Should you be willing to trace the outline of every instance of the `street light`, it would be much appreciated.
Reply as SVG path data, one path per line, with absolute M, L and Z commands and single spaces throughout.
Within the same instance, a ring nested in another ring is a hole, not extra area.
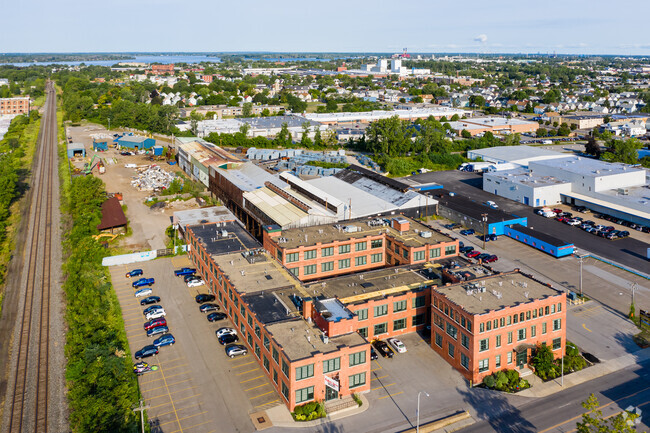
M 482 213 L 484 214 L 481 214 L 483 225 L 483 247 L 484 251 L 486 247 L 486 238 L 487 234 L 486 225 L 488 218 L 488 214 L 486 213 Z
M 416 413 L 417 417 L 416 426 L 416 433 L 419 433 L 419 429 L 420 409 L 420 396 L 423 392 L 426 396 L 426 397 L 430 397 L 430 395 L 425 391 L 421 391 L 418 393 L 417 404 L 417 409 Z

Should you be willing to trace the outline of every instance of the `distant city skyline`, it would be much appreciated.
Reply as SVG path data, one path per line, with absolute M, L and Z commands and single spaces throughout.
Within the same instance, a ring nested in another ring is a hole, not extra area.
M 546 2 L 524 3 L 511 0 L 501 0 L 497 5 L 475 0 L 441 4 L 423 0 L 408 0 L 398 6 L 383 0 L 370 3 L 336 0 L 308 4 L 295 0 L 203 3 L 198 7 L 182 7 L 173 0 L 117 0 L 101 4 L 76 0 L 47 1 L 33 0 L 29 2 L 7 2 L 3 7 L 3 34 L 13 36 L 0 38 L 0 53 L 159 52 L 368 52 L 386 53 L 399 52 L 405 47 L 416 53 L 468 53 L 650 55 L 650 38 L 645 30 L 648 5 L 644 0 L 621 0 L 615 4 L 618 13 L 607 13 L 613 3 L 600 0 L 586 2 L 550 0 Z

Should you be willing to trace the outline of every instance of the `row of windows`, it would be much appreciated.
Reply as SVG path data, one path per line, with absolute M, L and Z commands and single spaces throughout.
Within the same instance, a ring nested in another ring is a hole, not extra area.
M 388 314 L 388 310 L 389 304 L 383 304 L 374 307 L 374 317 L 380 317 L 384 316 Z M 407 300 L 401 300 L 393 302 L 393 312 L 399 312 L 407 310 Z M 412 308 L 419 308 L 425 306 L 426 299 L 425 296 L 420 296 L 412 299 Z M 368 309 L 367 308 L 356 311 L 359 321 L 363 321 L 368 319 Z
M 480 372 L 484 372 L 489 370 L 490 358 L 479 360 L 478 368 Z M 561 349 L 561 338 L 557 338 L 552 340 L 553 350 Z M 508 365 L 512 364 L 513 360 L 513 351 L 506 352 L 506 361 Z M 501 355 L 495 355 L 494 360 L 495 364 L 494 364 L 497 369 L 501 367 Z M 463 362 L 463 356 L 461 353 L 461 365 L 467 369 L 468 369 L 468 359 L 469 358 L 465 357 L 466 363 Z
M 313 249 L 311 250 L 305 250 L 303 253 L 304 260 L 316 259 L 318 255 L 318 249 Z M 299 253 L 297 252 L 286 254 L 286 262 L 289 263 L 299 261 Z M 334 247 L 321 248 L 321 257 L 328 257 L 334 255 Z M 367 250 L 368 243 L 364 241 L 354 243 L 356 252 Z M 351 252 L 351 245 L 348 244 L 338 246 L 338 254 L 346 254 Z M 371 249 L 380 248 L 383 246 L 383 240 L 380 239 L 371 241 Z M 281 257 L 281 250 L 278 248 L 279 257 Z
M 407 318 L 402 318 L 393 321 L 392 328 L 393 331 L 396 331 L 404 329 L 407 327 Z M 374 336 L 387 333 L 388 331 L 388 322 L 378 324 L 374 325 Z M 424 314 L 419 314 L 411 317 L 412 326 L 419 326 L 424 324 L 426 319 Z M 364 327 L 357 330 L 358 333 L 365 338 L 368 338 L 368 328 Z
M 472 332 L 472 322 L 468 319 L 467 319 L 457 311 L 456 311 L 451 308 L 446 304 L 434 297 L 433 301 L 435 307 L 453 320 L 458 323 L 464 328 L 470 332 Z M 442 325 L 442 318 L 436 315 L 440 322 Z
M 314 376 L 314 363 L 295 368 L 296 378 L 297 381 L 312 377 Z M 323 361 L 323 373 L 328 373 L 340 370 L 341 357 L 337 357 Z M 348 355 L 349 368 L 358 365 L 366 363 L 366 351 L 361 351 Z M 287 378 L 289 373 L 288 366 L 283 360 L 282 370 Z
M 479 324 L 479 332 L 484 332 L 519 323 L 559 312 L 562 310 L 562 303 L 552 304 L 552 305 L 529 310 L 528 311 L 495 319 Z
M 303 267 L 303 274 L 304 276 L 316 274 L 319 266 L 316 264 L 311 265 L 307 265 Z M 334 261 L 321 263 L 321 272 L 329 272 L 334 271 Z M 338 261 L 338 270 L 347 269 L 351 267 L 351 259 L 343 259 Z M 371 263 L 379 263 L 383 262 L 383 253 L 371 254 Z M 363 266 L 367 264 L 367 256 L 355 257 L 355 266 Z M 299 267 L 289 268 L 288 270 L 298 277 L 300 273 Z
M 528 328 L 522 328 L 517 330 L 517 341 L 524 341 L 527 337 L 534 338 L 537 336 L 537 325 L 532 325 L 530 328 L 530 332 L 528 335 Z M 479 341 L 479 351 L 485 351 L 489 349 L 490 343 L 490 338 L 486 338 Z M 553 331 L 561 330 L 561 319 L 556 319 L 552 321 L 553 327 Z M 495 341 L 495 347 L 501 347 L 502 335 L 496 335 L 494 339 Z M 513 344 L 513 331 L 511 331 L 506 334 L 507 338 L 507 344 Z M 541 334 L 543 335 L 547 333 L 547 323 L 543 322 L 541 325 Z

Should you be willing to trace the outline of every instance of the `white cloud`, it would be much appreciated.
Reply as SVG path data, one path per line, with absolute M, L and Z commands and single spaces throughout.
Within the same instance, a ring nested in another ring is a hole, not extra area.
M 486 34 L 481 34 L 474 38 L 474 41 L 482 43 L 486 43 L 488 38 Z

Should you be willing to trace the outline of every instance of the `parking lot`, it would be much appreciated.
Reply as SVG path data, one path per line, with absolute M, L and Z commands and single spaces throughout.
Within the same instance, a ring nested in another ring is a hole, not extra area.
M 140 388 L 147 407 L 148 420 L 153 432 L 194 432 L 198 433 L 232 431 L 249 432 L 256 431 L 250 416 L 281 403 L 279 396 L 273 389 L 251 354 L 231 359 L 226 356 L 214 333 L 218 328 L 233 325 L 226 320 L 211 323 L 206 320 L 206 314 L 200 312 L 194 296 L 199 293 L 207 293 L 206 286 L 188 288 L 181 278 L 173 276 L 173 269 L 190 265 L 187 257 L 174 257 L 126 266 L 115 266 L 110 268 L 111 276 L 123 313 L 128 341 L 132 354 L 155 339 L 147 337 L 143 327 L 145 320 L 142 312 L 145 307 L 140 305 L 141 298 L 134 298 L 133 280 L 125 277 L 126 272 L 136 268 L 144 269 L 144 277 L 155 278 L 152 295 L 160 296 L 170 332 L 177 339 L 174 345 L 161 347 L 159 354 L 143 359 L 150 364 L 158 366 L 158 370 L 146 373 L 139 377 Z

